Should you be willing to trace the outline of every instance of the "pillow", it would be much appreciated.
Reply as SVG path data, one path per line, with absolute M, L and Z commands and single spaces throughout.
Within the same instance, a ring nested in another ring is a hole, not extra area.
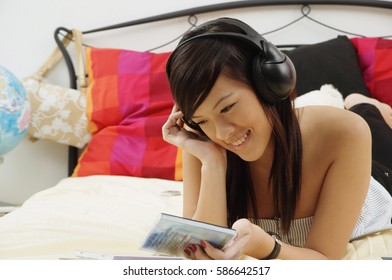
M 344 110 L 344 101 L 342 96 L 340 92 L 335 89 L 332 85 L 327 84 L 322 86 L 319 90 L 315 90 L 304 94 L 295 98 L 294 103 L 294 107 L 297 108 L 308 106 L 320 105 L 321 106 L 330 106 L 339 108 Z
M 174 180 L 182 180 L 182 172 L 181 151 L 163 140 L 161 128 L 171 112 L 174 103 L 165 72 L 166 62 L 170 53 L 162 53 L 158 54 L 116 49 L 103 49 L 87 47 L 86 52 L 87 69 L 89 80 L 87 92 L 87 106 L 86 110 L 89 131 L 93 137 L 82 154 L 72 176 L 105 175 L 123 175 Z
M 392 40 L 390 40 L 379 38 L 352 38 L 351 41 L 357 50 L 360 66 L 362 70 L 364 79 L 367 87 L 370 92 L 370 96 L 392 106 Z
M 285 52 L 291 59 L 297 71 L 297 95 L 299 96 L 308 92 L 319 89 L 323 84 L 331 84 L 345 97 L 349 94 L 354 92 L 363 94 L 367 96 L 370 95 L 366 87 L 359 64 L 355 48 L 346 36 L 340 36 L 330 40 L 315 44 L 307 45 Z

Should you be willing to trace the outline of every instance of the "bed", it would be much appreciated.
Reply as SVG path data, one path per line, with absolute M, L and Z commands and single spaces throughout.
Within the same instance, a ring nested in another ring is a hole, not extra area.
M 107 49 L 88 46 L 85 51 L 88 80 L 86 112 L 91 139 L 83 150 L 70 147 L 70 177 L 65 178 L 54 186 L 33 195 L 19 208 L 0 218 L 0 259 L 51 259 L 74 258 L 76 250 L 93 252 L 109 256 L 150 255 L 137 249 L 159 213 L 163 212 L 181 216 L 182 208 L 182 184 L 181 151 L 161 140 L 161 127 L 171 109 L 172 101 L 165 74 L 165 63 L 170 52 L 144 52 L 122 49 Z M 316 104 L 342 106 L 342 98 L 353 91 L 378 99 L 392 105 L 392 41 L 387 38 L 340 34 L 319 42 L 300 46 L 289 44 L 280 46 L 293 61 L 297 71 L 298 106 Z M 392 3 L 388 1 L 238 1 L 208 6 L 137 20 L 126 23 L 84 32 L 84 34 L 187 16 L 191 19 L 198 14 L 227 10 L 278 5 L 297 5 L 305 17 L 310 17 L 310 6 L 322 4 L 368 6 L 374 12 L 391 13 Z M 383 257 L 392 257 L 392 229 L 369 234 L 351 241 L 348 245 L 344 259 L 379 259 Z M 336 90 L 340 95 L 331 95 L 327 88 Z M 71 87 L 76 87 L 75 81 L 71 79 Z

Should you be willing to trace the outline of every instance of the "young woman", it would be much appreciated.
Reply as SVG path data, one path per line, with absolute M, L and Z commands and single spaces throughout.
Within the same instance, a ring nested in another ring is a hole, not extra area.
M 385 188 L 371 176 L 372 164 L 372 136 L 368 125 L 362 117 L 350 111 L 324 106 L 315 106 L 293 109 L 292 102 L 295 96 L 295 71 L 289 59 L 247 25 L 235 19 L 223 18 L 205 24 L 186 34 L 168 60 L 167 73 L 176 105 L 162 129 L 164 140 L 183 149 L 183 163 L 184 189 L 183 216 L 193 219 L 234 228 L 238 232 L 233 241 L 221 250 L 204 241 L 183 250 L 193 259 L 236 259 L 246 255 L 259 259 L 341 259 L 350 238 L 390 226 L 392 215 L 392 198 Z

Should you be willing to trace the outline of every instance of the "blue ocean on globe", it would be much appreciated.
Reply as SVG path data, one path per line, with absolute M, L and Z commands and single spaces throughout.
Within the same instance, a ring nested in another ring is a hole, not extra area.
M 8 70 L 0 65 L 0 157 L 12 150 L 21 141 L 27 130 L 31 117 L 31 109 L 28 96 L 21 82 Z

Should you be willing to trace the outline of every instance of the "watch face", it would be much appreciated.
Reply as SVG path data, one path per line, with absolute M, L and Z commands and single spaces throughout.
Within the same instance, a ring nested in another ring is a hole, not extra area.
M 276 233 L 271 231 L 266 232 L 273 237 L 276 241 L 279 245 L 280 244 L 282 243 L 281 238 L 279 235 L 279 234 Z
M 277 244 L 278 243 L 280 245 L 282 245 L 282 241 L 276 236 L 273 236 Z

